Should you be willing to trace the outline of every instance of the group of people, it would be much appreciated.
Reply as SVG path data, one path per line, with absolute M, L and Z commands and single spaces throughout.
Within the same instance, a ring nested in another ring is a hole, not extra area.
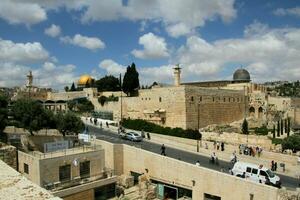
M 218 158 L 215 152 L 212 152 L 210 159 L 210 162 L 213 164 L 217 164 L 218 165 L 219 164 L 218 159 Z
M 216 150 L 220 150 L 221 147 L 221 151 L 224 151 L 225 150 L 225 146 L 224 142 L 221 142 L 221 143 L 218 141 L 214 141 L 213 146 L 214 144 L 214 149 Z
M 250 147 L 242 145 L 239 145 L 239 153 L 242 154 L 251 156 L 255 157 L 255 155 L 259 155 L 257 156 L 260 157 L 262 152 L 262 148 L 257 146 L 255 147 L 250 146 Z
M 96 127 L 98 125 L 98 121 L 97 118 L 94 118 L 94 120 L 91 116 L 89 119 L 90 123 L 95 125 Z M 100 128 L 102 128 L 102 122 L 101 120 L 99 124 Z M 106 124 L 105 122 L 107 128 L 109 128 L 109 124 L 106 120 Z M 86 117 L 86 121 L 88 121 L 88 117 Z

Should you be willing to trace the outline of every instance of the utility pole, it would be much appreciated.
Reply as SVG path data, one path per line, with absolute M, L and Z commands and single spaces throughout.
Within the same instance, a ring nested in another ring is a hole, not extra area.
M 120 110 L 120 124 L 119 122 L 120 126 L 122 122 L 122 113 L 123 115 L 122 110 L 122 92 L 123 94 L 122 85 L 122 76 L 120 72 L 120 88 L 121 94 L 120 99 L 121 97 L 120 102 L 120 107 L 121 105 Z
M 245 88 L 247 86 L 244 85 L 243 87 L 244 91 L 243 89 L 244 95 L 244 107 L 245 105 L 244 110 L 244 122 L 246 119 L 247 105 L 247 98 L 248 94 L 247 96 Z M 247 140 L 246 138 L 247 145 L 248 147 L 248 139 L 249 131 L 247 134 Z

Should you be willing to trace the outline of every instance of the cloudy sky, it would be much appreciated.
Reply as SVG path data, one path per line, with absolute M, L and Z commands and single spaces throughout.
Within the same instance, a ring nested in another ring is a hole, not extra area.
M 154 81 L 168 83 L 172 83 L 172 68 L 175 64 L 181 63 L 183 82 L 192 81 L 231 79 L 233 71 L 242 66 L 250 71 L 253 82 L 260 82 L 274 80 L 295 80 L 300 78 L 300 1 L 295 0 L 197 0 L 66 0 L 0 0 L 0 87 L 7 87 L 24 85 L 27 72 L 32 69 L 35 78 L 34 83 L 39 86 L 60 89 L 75 82 L 81 74 L 89 74 L 97 79 L 107 74 L 117 75 L 125 71 L 127 66 L 135 62 L 139 73 L 141 84 L 150 84 Z

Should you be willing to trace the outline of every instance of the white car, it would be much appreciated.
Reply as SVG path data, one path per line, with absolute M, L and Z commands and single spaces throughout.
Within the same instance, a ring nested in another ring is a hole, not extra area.
M 125 139 L 127 139 L 133 141 L 137 141 L 135 142 L 142 141 L 143 140 L 142 136 L 137 133 L 133 132 L 128 132 L 127 134 L 126 132 Z
M 241 162 L 236 162 L 233 167 L 232 170 L 233 175 L 240 177 L 242 177 L 247 178 L 251 180 L 259 183 L 263 183 L 271 185 L 278 187 L 282 186 L 281 185 L 280 177 L 276 175 L 270 170 L 262 165 L 253 164 L 249 163 Z

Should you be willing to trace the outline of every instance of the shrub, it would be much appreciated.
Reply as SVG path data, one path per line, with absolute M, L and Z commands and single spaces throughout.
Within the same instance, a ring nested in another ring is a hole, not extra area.
M 122 123 L 125 128 L 127 128 L 140 131 L 143 130 L 147 132 L 151 132 L 159 134 L 173 136 L 191 139 L 201 139 L 201 135 L 197 130 L 193 130 L 189 129 L 185 130 L 181 128 L 177 128 L 163 127 L 156 124 L 139 119 L 124 119 Z

